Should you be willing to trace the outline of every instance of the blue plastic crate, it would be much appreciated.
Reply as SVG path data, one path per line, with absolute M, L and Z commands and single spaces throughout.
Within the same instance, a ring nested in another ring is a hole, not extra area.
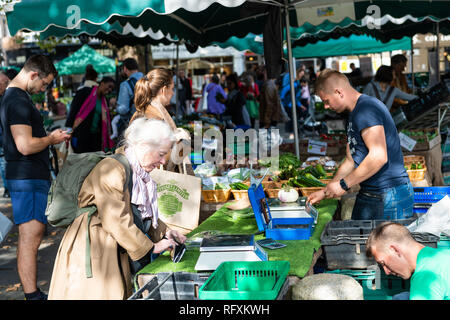
M 414 203 L 434 203 L 439 201 L 447 195 L 449 194 L 450 196 L 450 186 L 444 186 L 440 187 L 415 187 L 414 190 Z
M 431 204 L 435 203 L 439 201 L 447 195 L 450 195 L 450 186 L 441 186 L 437 187 L 414 187 L 414 204 Z M 426 213 L 428 210 L 427 206 L 415 206 L 413 210 L 414 213 Z

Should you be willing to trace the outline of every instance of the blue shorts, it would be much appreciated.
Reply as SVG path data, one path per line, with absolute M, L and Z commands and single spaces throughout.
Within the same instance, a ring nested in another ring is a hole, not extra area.
M 51 184 L 49 180 L 40 180 L 30 179 L 28 180 L 7 180 L 6 182 L 10 193 L 13 212 L 14 223 L 17 225 L 33 220 L 37 220 L 44 224 L 48 223 L 45 214 L 49 189 Z

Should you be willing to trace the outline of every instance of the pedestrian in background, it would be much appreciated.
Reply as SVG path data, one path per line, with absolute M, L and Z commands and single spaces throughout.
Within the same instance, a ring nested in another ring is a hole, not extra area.
M 218 100 L 217 97 L 226 99 L 227 95 L 225 91 L 219 83 L 219 78 L 217 75 L 213 75 L 209 84 L 205 88 L 205 94 L 207 94 L 207 112 L 215 115 L 220 118 L 223 113 L 224 113 L 226 108 L 225 105 Z

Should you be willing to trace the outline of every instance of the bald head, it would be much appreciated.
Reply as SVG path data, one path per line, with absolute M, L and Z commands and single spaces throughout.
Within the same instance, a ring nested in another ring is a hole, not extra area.
M 404 226 L 400 224 L 393 222 L 386 222 L 381 224 L 376 228 L 372 231 L 367 241 L 366 250 L 366 254 L 369 258 L 373 256 L 373 250 L 375 247 L 377 251 L 383 250 L 393 244 L 402 245 L 406 245 L 411 244 L 416 242 L 412 236 L 409 230 Z
M 342 73 L 333 69 L 325 69 L 321 71 L 315 83 L 316 92 L 323 92 L 329 94 L 333 92 L 335 88 L 346 89 L 353 89 L 347 77 Z

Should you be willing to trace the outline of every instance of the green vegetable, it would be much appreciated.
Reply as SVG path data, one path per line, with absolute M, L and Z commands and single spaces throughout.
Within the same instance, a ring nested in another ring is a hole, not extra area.
M 215 188 L 215 190 L 223 190 L 230 189 L 224 184 L 220 183 L 216 183 Z
M 235 183 L 231 183 L 230 186 L 232 190 L 248 190 L 249 188 L 250 187 L 241 182 L 237 182 Z
M 289 169 L 290 166 L 292 166 L 291 169 L 296 169 L 300 167 L 301 165 L 301 161 L 293 154 L 288 152 L 279 156 L 279 166 L 280 170 Z
M 301 187 L 325 187 L 326 185 L 316 178 L 313 179 L 311 174 L 308 173 L 304 175 L 305 176 L 301 175 L 297 176 L 296 180 L 298 184 L 300 184 Z M 309 176 L 309 177 L 307 176 L 308 174 Z
M 319 162 L 316 166 L 316 169 L 321 176 L 322 177 L 326 177 L 326 172 L 323 167 Z
M 317 178 L 321 178 L 322 176 L 322 174 L 316 169 L 317 168 L 313 166 L 309 166 L 304 169 L 304 174 L 309 173 L 313 175 L 313 176 Z

